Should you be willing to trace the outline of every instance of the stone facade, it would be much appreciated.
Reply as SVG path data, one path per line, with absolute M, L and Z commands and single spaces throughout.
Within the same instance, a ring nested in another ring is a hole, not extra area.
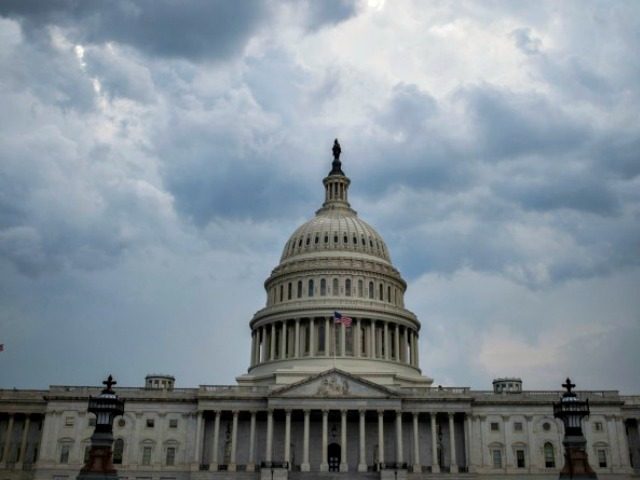
M 117 392 L 126 402 L 125 416 L 115 420 L 114 463 L 122 479 L 140 480 L 334 478 L 556 478 L 563 463 L 563 425 L 553 417 L 552 403 L 562 394 L 558 391 L 526 391 L 520 379 L 495 379 L 492 391 L 474 391 L 464 387 L 434 387 L 431 379 L 421 373 L 418 346 L 420 322 L 404 305 L 405 282 L 392 264 L 390 254 L 382 238 L 352 210 L 348 202 L 349 181 L 336 158 L 332 172 L 324 179 L 325 201 L 314 218 L 297 229 L 285 245 L 280 263 L 265 282 L 267 303 L 251 320 L 251 352 L 248 371 L 237 378 L 237 385 L 175 388 L 175 379 L 167 375 L 149 375 L 141 388 L 117 388 Z M 83 464 L 92 431 L 93 415 L 86 413 L 88 398 L 100 392 L 98 387 L 53 386 L 46 390 L 0 390 L 0 480 L 62 480 L 75 478 Z M 590 461 L 600 478 L 640 478 L 640 396 L 621 396 L 615 391 L 584 391 L 577 394 L 590 400 L 591 414 L 585 426 Z M 336 309 L 351 320 L 350 325 L 335 322 Z

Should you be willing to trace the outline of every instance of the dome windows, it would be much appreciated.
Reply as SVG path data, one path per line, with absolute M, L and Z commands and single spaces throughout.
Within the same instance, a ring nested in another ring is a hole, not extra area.
M 350 297 L 351 295 L 351 279 L 346 279 L 345 282 L 345 296 Z
M 369 299 L 373 299 L 374 297 L 374 286 L 373 282 L 369 282 L 368 295 Z
M 297 283 L 297 298 L 301 298 L 302 296 L 302 282 L 300 279 Z
M 327 287 L 326 283 L 326 279 L 322 278 L 320 281 L 320 295 L 322 296 L 326 296 L 326 291 Z
M 312 279 L 311 278 L 308 282 L 308 295 L 309 297 L 313 297 L 314 295 L 314 280 Z
M 332 284 L 332 295 L 334 296 L 338 296 L 339 292 L 339 282 L 337 278 L 334 278 Z

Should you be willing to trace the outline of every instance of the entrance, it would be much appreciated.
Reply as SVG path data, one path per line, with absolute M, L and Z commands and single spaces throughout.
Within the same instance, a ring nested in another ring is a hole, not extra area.
M 328 468 L 330 472 L 338 472 L 339 470 L 341 459 L 341 448 L 339 444 L 335 443 L 332 443 L 328 445 L 327 453 L 328 457 Z

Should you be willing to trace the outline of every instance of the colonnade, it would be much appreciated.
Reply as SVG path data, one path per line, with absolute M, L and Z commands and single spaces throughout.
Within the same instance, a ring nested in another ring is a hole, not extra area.
M 280 320 L 255 327 L 252 332 L 252 342 L 250 363 L 252 367 L 268 361 L 313 357 L 328 357 L 332 356 L 361 358 L 380 359 L 408 364 L 417 368 L 419 364 L 418 332 L 413 328 L 389 321 L 364 318 L 354 318 L 350 328 L 341 323 L 337 325 L 331 316 Z
M 403 412 L 399 410 L 333 409 L 269 409 L 260 411 L 207 411 L 207 416 L 213 416 L 213 432 L 207 443 L 210 449 L 207 453 L 208 464 L 204 464 L 205 412 L 199 412 L 197 423 L 197 438 L 194 461 L 203 468 L 215 471 L 221 469 L 237 471 L 238 424 L 240 414 L 250 415 L 248 442 L 242 445 L 248 451 L 247 464 L 242 466 L 244 470 L 253 471 L 260 466 L 282 465 L 302 471 L 329 471 L 329 415 L 333 415 L 332 423 L 340 426 L 339 440 L 341 449 L 339 471 L 344 472 L 349 471 L 349 458 L 357 457 L 357 471 L 364 472 L 387 467 L 392 464 L 394 468 L 410 468 L 415 472 L 426 470 L 435 473 L 443 471 L 459 472 L 458 456 L 456 449 L 456 435 L 454 419 L 455 412 Z M 302 412 L 302 459 L 292 466 L 292 413 L 298 412 L 298 422 Z M 221 418 L 224 413 L 228 420 L 231 413 L 231 429 L 229 454 L 225 465 L 221 465 L 220 452 Z M 282 456 L 274 459 L 275 411 L 284 425 L 284 434 Z M 351 421 L 357 412 L 358 450 L 349 451 L 347 415 L 351 412 Z M 423 450 L 420 432 L 423 422 L 427 425 L 430 435 L 430 456 L 430 463 L 422 465 L 421 454 Z M 385 447 L 385 423 L 389 423 L 390 416 L 394 425 L 395 435 L 394 452 Z M 367 429 L 372 429 L 377 432 L 375 448 L 374 461 L 367 461 L 367 454 L 373 445 L 367 445 Z M 403 425 L 409 416 L 412 432 L 410 445 L 404 445 Z M 264 445 L 257 445 L 257 417 L 265 424 Z M 313 413 L 316 421 L 320 418 L 321 428 L 320 438 L 311 436 L 311 419 Z M 311 465 L 310 448 L 317 452 L 318 446 L 321 452 L 320 463 Z M 445 441 L 448 452 L 448 461 L 445 466 L 441 450 Z M 448 438 L 443 438 L 441 426 L 448 421 Z M 464 420 L 465 433 L 463 443 L 467 450 L 467 416 Z M 333 441 L 338 442 L 335 426 L 332 431 Z M 257 457 L 261 448 L 265 448 L 259 462 Z M 468 457 L 465 451 L 463 465 L 468 464 Z M 410 467 L 404 462 L 409 456 L 411 461 Z M 430 418 L 425 422 L 426 414 Z M 339 415 L 339 422 L 334 421 Z M 448 419 L 443 422 L 443 415 Z
M 28 449 L 28 441 L 29 433 L 32 423 L 32 415 L 28 413 L 8 413 L 8 419 L 5 431 L 0 433 L 2 440 L 0 450 L 0 468 L 23 468 L 24 465 L 30 465 L 34 460 L 27 457 Z M 41 419 L 41 415 L 35 415 L 34 420 L 40 423 Z M 17 421 L 21 431 L 18 437 L 16 434 Z M 13 439 L 16 437 L 20 440 L 17 442 Z

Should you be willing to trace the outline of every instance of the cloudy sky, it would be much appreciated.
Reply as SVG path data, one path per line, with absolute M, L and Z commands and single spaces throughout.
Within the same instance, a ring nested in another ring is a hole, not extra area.
M 175 374 L 178 386 L 229 384 L 248 367 L 249 319 L 266 301 L 262 283 L 276 264 L 287 237 L 320 206 L 334 136 L 342 140 L 344 169 L 352 179 L 351 205 L 386 238 L 394 261 L 409 284 L 406 303 L 421 321 L 421 369 L 439 384 L 488 389 L 495 376 L 521 376 L 527 388 L 555 389 L 568 374 L 583 388 L 640 391 L 640 3 L 629 2 L 441 2 L 365 0 L 212 2 L 159 0 L 69 1 L 4 0 L 0 5 L 0 339 L 0 387 L 45 387 L 51 384 L 96 384 L 110 371 L 124 385 L 141 385 L 147 372 Z

